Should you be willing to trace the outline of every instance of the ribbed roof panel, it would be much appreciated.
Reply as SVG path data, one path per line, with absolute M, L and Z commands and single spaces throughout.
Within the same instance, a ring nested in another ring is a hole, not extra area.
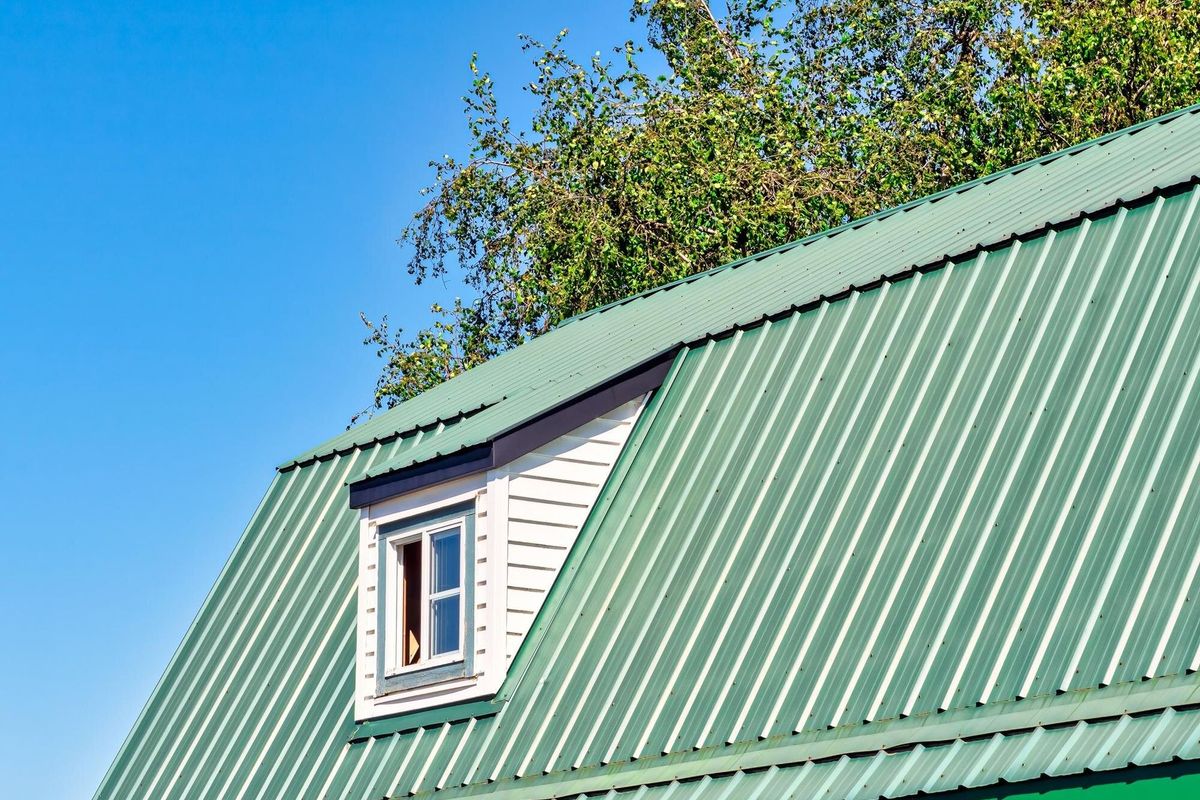
M 690 781 L 671 781 L 643 787 L 635 794 L 614 791 L 580 794 L 579 798 L 662 800 L 722 800 L 733 798 L 829 797 L 850 800 L 876 800 L 983 787 L 995 784 L 996 765 L 1002 764 L 1006 780 L 1014 785 L 1048 776 L 1061 777 L 1078 775 L 1086 771 L 1104 773 L 1129 767 L 1159 765 L 1175 759 L 1194 759 L 1199 755 L 1200 713 L 1193 710 L 1178 712 L 1170 709 L 1158 714 L 1035 730 L 890 752 L 886 751 L 748 772 L 741 771 Z M 1128 796 L 1140 796 L 1135 788 Z

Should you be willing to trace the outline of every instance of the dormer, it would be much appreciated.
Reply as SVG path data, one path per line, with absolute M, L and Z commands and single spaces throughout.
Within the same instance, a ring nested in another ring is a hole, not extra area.
M 577 537 L 625 445 L 650 393 L 661 381 L 665 363 L 582 398 L 576 398 L 543 417 L 515 426 L 483 443 L 418 461 L 406 453 L 374 467 L 351 483 L 351 503 L 360 509 L 355 717 L 363 722 L 490 698 L 501 688 L 508 666 L 530 630 Z

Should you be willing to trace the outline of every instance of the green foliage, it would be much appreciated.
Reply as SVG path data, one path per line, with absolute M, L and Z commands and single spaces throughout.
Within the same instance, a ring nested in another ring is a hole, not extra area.
M 645 25 L 647 46 L 667 68 L 657 76 L 641 66 L 647 52 L 630 42 L 614 50 L 615 58 L 581 62 L 568 55 L 564 32 L 547 44 L 524 38 L 536 75 L 526 88 L 538 101 L 532 117 L 519 127 L 498 110 L 492 79 L 472 61 L 473 82 L 465 103 L 473 146 L 465 158 L 433 161 L 434 181 L 401 240 L 414 248 L 408 268 L 417 283 L 459 270 L 475 297 L 435 310 L 439 322 L 411 338 L 371 325 L 368 340 L 386 361 L 375 396 L 376 407 L 392 406 L 580 312 L 1146 119 L 1200 99 L 1200 0 L 731 0 L 717 17 L 703 0 L 635 0 L 631 16 Z

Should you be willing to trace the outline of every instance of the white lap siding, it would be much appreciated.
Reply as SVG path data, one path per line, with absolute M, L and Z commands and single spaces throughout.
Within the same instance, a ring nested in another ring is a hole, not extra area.
M 507 484 L 507 570 L 505 650 L 507 658 L 512 658 L 530 626 L 628 437 L 642 405 L 642 398 L 638 398 L 512 462 L 497 477 Z

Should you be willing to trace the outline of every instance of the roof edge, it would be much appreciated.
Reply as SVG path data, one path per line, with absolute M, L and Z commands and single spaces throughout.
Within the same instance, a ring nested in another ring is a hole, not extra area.
M 1018 173 L 1099 147 L 1158 125 L 1163 125 L 1200 111 L 1198 103 L 979 178 L 843 224 L 747 257 L 645 291 L 584 312 L 561 322 L 558 327 L 712 275 L 855 230 L 916 208 L 922 207 Z M 1134 197 L 1108 197 L 1102 206 L 1074 209 L 1068 218 L 1044 220 L 1033 227 L 1008 232 L 932 262 L 916 263 L 881 274 L 877 280 L 885 280 L 937 265 L 971 252 L 998 246 L 1016 239 L 1102 213 L 1108 210 L 1168 191 L 1172 187 L 1196 182 L 1199 170 L 1187 182 L 1173 180 L 1163 185 L 1153 185 Z M 464 419 L 511 398 L 502 397 L 478 405 L 470 410 L 418 424 L 411 424 L 387 434 L 349 443 L 333 449 L 328 448 L 346 435 L 335 437 L 276 467 L 281 471 L 305 466 L 327 458 L 380 444 L 385 444 L 442 423 Z M 824 294 L 786 308 L 764 312 L 761 318 L 777 317 L 799 307 L 810 307 L 814 302 L 844 294 L 847 287 L 830 287 Z M 753 319 L 730 327 L 730 330 L 754 324 Z
M 508 397 L 502 397 L 498 399 L 481 403 L 467 410 L 445 417 L 440 416 L 428 422 L 409 426 L 403 429 L 395 431 L 388 435 L 353 443 L 342 448 L 326 449 L 321 445 L 311 448 L 302 455 L 287 460 L 277 465 L 276 470 L 281 473 L 305 466 L 340 455 L 346 455 L 354 451 L 381 444 L 388 444 L 398 439 L 413 435 L 418 432 L 432 430 L 442 425 L 468 419 L 483 411 L 504 401 Z M 333 441 L 341 437 L 332 437 L 329 441 Z
M 1045 221 L 1030 228 L 1016 231 L 927 262 L 911 264 L 880 275 L 870 281 L 849 285 L 774 310 L 698 337 L 673 344 L 626 372 L 582 392 L 535 417 L 523 421 L 482 442 L 396 470 L 415 478 L 429 465 L 449 466 L 466 451 L 492 443 L 519 430 L 535 425 L 540 419 L 569 406 L 628 375 L 664 361 L 668 364 L 681 349 L 757 327 L 765 323 L 810 310 L 823 303 L 840 301 L 855 291 L 868 291 L 885 283 L 906 280 L 916 273 L 937 270 L 949 263 L 971 258 L 979 253 L 1007 246 L 1013 242 L 1043 235 L 1050 230 L 1061 230 L 1080 223 L 1083 219 L 1095 219 L 1121 208 L 1134 207 L 1160 197 L 1186 191 L 1200 185 L 1200 169 L 1189 178 L 1163 186 L 1156 186 L 1140 195 L 1127 198 L 1116 198 L 1108 204 L 1092 209 L 1086 209 L 1060 219 Z M 446 421 L 467 419 L 510 398 L 482 404 L 466 413 L 409 428 L 392 434 L 299 460 L 292 459 L 276 468 L 283 472 L 370 446 L 389 443 L 418 431 L 431 429 Z M 352 507 L 358 507 L 435 483 L 502 465 L 512 458 L 477 464 L 473 469 L 449 473 L 437 479 L 418 480 L 409 488 L 399 488 L 388 495 L 357 505 L 352 493 Z M 350 479 L 347 484 L 365 489 L 368 483 L 392 473 L 377 473 L 373 470 Z M 711 273 L 700 273 L 682 281 L 660 287 L 665 288 Z M 751 258 L 716 269 L 738 266 Z M 385 462 L 374 469 L 387 466 Z M 1193 110 L 1200 112 L 1199 104 Z

